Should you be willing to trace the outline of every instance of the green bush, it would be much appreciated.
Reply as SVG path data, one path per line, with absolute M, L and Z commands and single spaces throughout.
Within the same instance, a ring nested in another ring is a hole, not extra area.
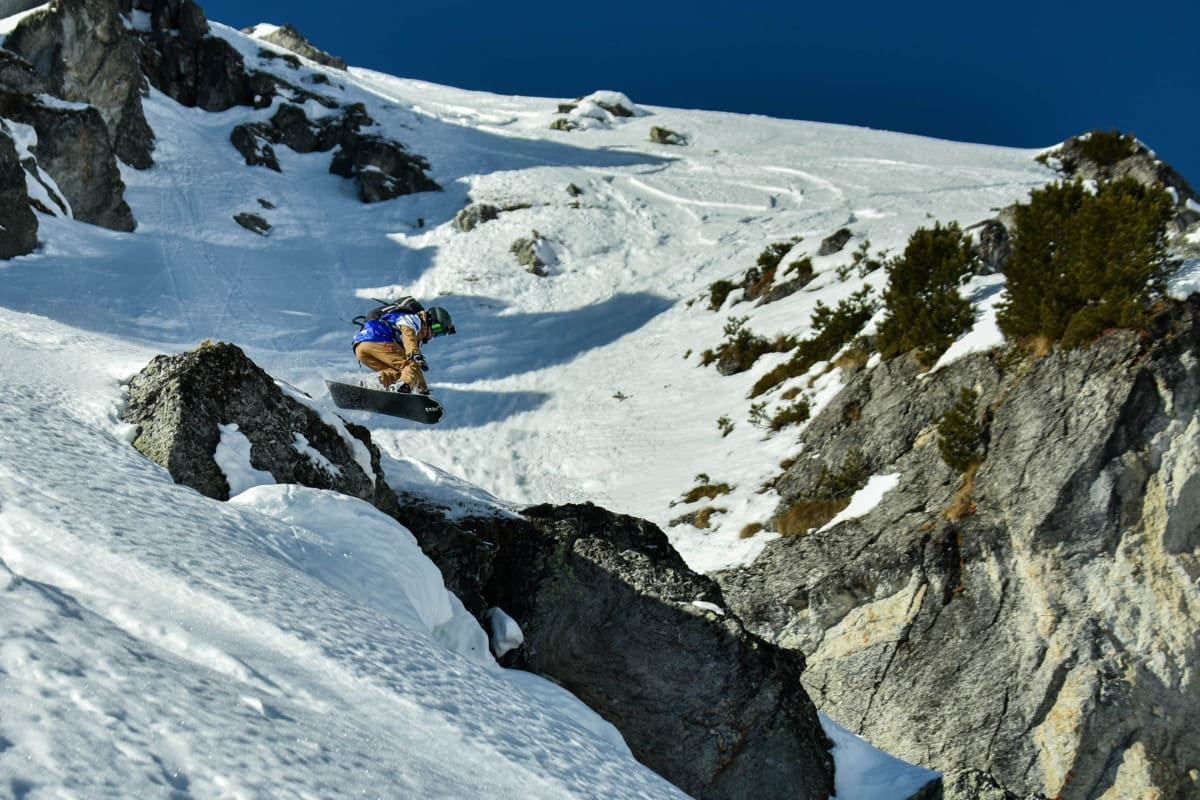
M 715 282 L 710 286 L 710 290 L 709 309 L 715 311 L 719 310 L 727 299 L 729 294 L 737 287 L 732 281 L 722 279 Z
M 890 283 L 883 297 L 886 316 L 880 324 L 876 341 L 881 356 L 886 360 L 913 350 L 921 364 L 932 365 L 958 337 L 969 330 L 974 321 L 974 313 L 969 302 L 958 293 L 958 285 L 975 268 L 977 259 L 970 238 L 954 223 L 944 227 L 938 222 L 932 229 L 920 228 L 912 234 L 903 254 L 886 265 Z
M 811 414 L 811 405 L 807 398 L 801 398 L 800 400 L 781 410 L 770 420 L 769 427 L 771 431 L 776 432 L 790 425 L 801 424 L 809 419 Z
M 770 244 L 759 255 L 756 262 L 758 266 L 764 270 L 774 270 L 781 262 L 784 257 L 791 251 L 795 244 L 801 241 L 800 237 L 796 237 L 790 240 Z
M 848 342 L 852 341 L 877 310 L 878 304 L 870 298 L 871 288 L 865 287 L 842 301 L 833 309 L 818 300 L 811 319 L 814 335 L 795 344 L 795 352 L 792 358 L 768 372 L 756 382 L 751 392 L 752 398 L 760 395 L 790 378 L 805 374 L 811 367 L 819 362 L 833 358 Z
M 1114 129 L 1109 131 L 1094 130 L 1084 138 L 1080 139 L 1079 154 L 1081 159 L 1091 161 L 1102 167 L 1110 167 L 1137 153 L 1138 147 L 1137 139 L 1131 134 L 1124 134 Z
M 824 465 L 810 496 L 814 499 L 827 500 L 848 499 L 866 485 L 871 473 L 865 454 L 861 450 L 853 449 L 847 453 L 841 464 L 834 470 Z
M 761 355 L 770 352 L 784 352 L 793 348 L 796 343 L 791 337 L 780 336 L 773 340 L 768 340 L 751 332 L 744 326 L 749 317 L 730 317 L 724 328 L 726 339 L 714 349 L 705 350 L 701 355 L 701 364 L 706 366 L 715 362 L 719 372 L 724 375 L 731 375 L 746 371 L 754 364 Z
M 785 269 L 783 273 L 783 277 L 788 278 L 794 274 L 797 279 L 806 283 L 812 280 L 815 276 L 815 271 L 811 257 L 805 256 L 790 263 Z
M 938 450 L 943 461 L 952 469 L 959 473 L 965 473 L 972 467 L 982 463 L 984 456 L 984 433 L 978 410 L 978 393 L 968 388 L 963 388 L 957 401 L 948 408 L 938 420 Z
M 1069 348 L 1089 343 L 1109 329 L 1147 326 L 1154 300 L 1164 292 L 1168 269 L 1166 238 L 1173 204 L 1165 189 L 1145 187 L 1130 177 L 1101 184 L 1093 191 L 1079 181 L 1052 184 L 1031 193 L 1030 202 L 1016 208 L 1013 254 L 1005 269 L 1008 278 L 1006 299 L 1000 303 L 997 321 L 1006 338 L 1018 342 L 1040 337 Z

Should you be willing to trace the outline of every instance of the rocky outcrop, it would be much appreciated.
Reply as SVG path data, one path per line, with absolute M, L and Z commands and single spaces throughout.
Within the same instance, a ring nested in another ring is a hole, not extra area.
M 310 42 L 293 26 L 288 23 L 263 36 L 261 40 L 281 47 L 319 64 L 341 70 L 346 70 L 347 66 L 345 61 L 339 57 L 335 57 L 316 47 Z
M 852 237 L 852 232 L 847 228 L 842 228 L 823 239 L 819 247 L 817 254 L 819 256 L 826 256 L 836 254 L 842 250 Z
M 464 233 L 472 231 L 480 225 L 498 218 L 501 211 L 497 206 L 485 203 L 474 203 L 460 210 L 452 220 L 452 226 L 457 230 Z
M 979 260 L 978 274 L 987 275 L 1002 272 L 1013 252 L 1012 240 L 1008 226 L 998 218 L 984 221 L 968 228 L 968 232 L 975 233 L 974 251 Z
M 805 659 L 752 635 L 728 609 L 715 582 L 688 569 L 659 530 L 643 520 L 612 514 L 593 506 L 535 507 L 518 514 L 467 517 L 453 522 L 430 501 L 410 496 L 398 497 L 387 485 L 368 431 L 322 415 L 290 396 L 233 344 L 206 344 L 189 353 L 157 357 L 129 382 L 129 401 L 122 418 L 137 427 L 134 446 L 170 471 L 175 480 L 215 499 L 226 499 L 231 491 L 215 456 L 224 426 L 234 425 L 250 442 L 249 464 L 279 480 L 334 490 L 367 500 L 406 525 L 443 573 L 448 587 L 481 619 L 489 607 L 501 607 L 521 624 L 526 643 L 507 656 L 509 663 L 547 675 L 571 690 L 617 726 L 639 759 L 699 798 L 825 798 L 834 792 L 830 746 L 800 681 Z
M 14 141 L 6 129 L 4 123 L 0 120 L 0 221 L 0 259 L 7 259 L 32 252 L 37 246 L 38 223 L 35 215 L 31 209 L 26 186 L 25 172 L 20 162 Z
M 27 60 L 45 80 L 51 93 L 66 100 L 90 104 L 98 110 L 112 143 L 112 149 L 122 161 L 138 169 L 151 167 L 154 136 L 144 116 L 141 102 L 145 81 L 141 73 L 138 43 L 127 28 L 118 0 L 59 0 L 45 11 L 27 16 L 5 40 L 5 47 Z
M 276 481 L 332 490 L 371 502 L 385 512 L 396 513 L 396 495 L 386 484 L 379 463 L 379 455 L 365 429 L 348 424 L 336 426 L 323 419 L 317 411 L 283 392 L 277 383 L 233 344 L 207 343 L 190 352 L 172 356 L 159 356 L 129 381 L 129 400 L 121 419 L 138 427 L 134 447 L 167 469 L 176 481 L 214 499 L 229 499 L 230 485 L 214 456 L 222 435 L 221 426 L 232 425 L 251 442 L 250 465 L 271 474 Z
M 702 798 L 826 798 L 833 793 L 829 747 L 812 704 L 799 685 L 804 658 L 758 640 L 727 610 L 717 584 L 689 570 L 658 528 L 644 521 L 585 505 L 524 509 L 524 520 L 472 519 L 463 524 L 497 546 L 492 576 L 484 590 L 488 603 L 502 608 L 520 623 L 526 642 L 510 657 L 514 665 L 553 677 L 619 728 L 638 759 L 689 793 Z
M 809 657 L 804 682 L 823 711 L 889 753 L 935 769 L 984 768 L 1013 791 L 1077 800 L 1139 796 L 1185 797 L 1196 793 L 1200 746 L 1193 732 L 1200 723 L 1200 686 L 1191 668 L 1200 655 L 1200 297 L 1162 314 L 1151 338 L 1124 331 L 1104 337 L 1089 348 L 1035 357 L 1013 353 L 973 354 L 930 376 L 904 358 L 860 371 L 801 435 L 804 456 L 777 481 L 781 517 L 811 498 L 822 479 L 855 453 L 869 474 L 898 476 L 896 485 L 866 516 L 771 542 L 753 565 L 717 576 L 731 606 L 756 633 Z M 964 387 L 977 391 L 985 460 L 974 475 L 958 475 L 939 458 L 936 423 Z
M 37 134 L 36 164 L 52 177 L 68 203 L 74 219 L 119 231 L 132 231 L 136 225 L 131 210 L 124 198 L 125 187 L 104 121 L 95 107 L 79 104 L 67 104 L 31 95 L 0 90 L 0 117 L 31 126 Z
M 686 136 L 669 129 L 659 126 L 651 126 L 649 133 L 649 140 L 654 143 L 668 145 L 686 145 L 688 141 Z
M 235 127 L 230 139 L 249 165 L 265 166 L 276 171 L 282 170 L 273 147 L 281 144 L 299 153 L 326 152 L 334 149 L 329 172 L 357 180 L 363 202 L 377 202 L 416 192 L 440 190 L 439 186 L 424 173 L 430 166 L 422 157 L 409 153 L 400 143 L 362 131 L 374 123 L 360 103 L 316 121 L 310 120 L 300 106 L 284 102 L 270 121 L 263 123 L 248 123 Z
M 366 203 L 375 203 L 414 193 L 429 191 L 440 191 L 441 187 L 425 173 L 431 166 L 423 157 L 411 153 L 400 143 L 382 136 L 362 134 L 356 131 L 334 155 L 330 168 L 332 173 L 357 180 L 359 199 Z
M 1151 150 L 1131 135 L 1119 136 L 1114 133 L 1094 132 L 1070 138 L 1043 157 L 1067 177 L 1077 177 L 1087 181 L 1107 181 L 1130 176 L 1142 185 L 1164 187 L 1170 191 L 1176 207 L 1176 212 L 1171 222 L 1172 232 L 1178 234 L 1185 232 L 1200 222 L 1200 198 L 1184 178 L 1173 167 L 1157 158 Z M 1101 148 L 1088 145 L 1101 140 L 1108 146 Z

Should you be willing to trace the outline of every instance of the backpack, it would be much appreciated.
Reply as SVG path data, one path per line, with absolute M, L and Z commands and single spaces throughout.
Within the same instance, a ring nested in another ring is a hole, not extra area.
M 404 296 L 373 309 L 366 314 L 355 317 L 352 321 L 362 326 L 366 321 L 377 320 L 386 314 L 399 313 L 412 314 L 424 310 L 421 303 L 411 296 Z

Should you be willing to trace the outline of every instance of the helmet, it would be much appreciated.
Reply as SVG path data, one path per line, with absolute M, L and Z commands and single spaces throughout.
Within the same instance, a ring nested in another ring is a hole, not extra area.
M 456 333 L 450 314 L 444 308 L 438 307 L 432 307 L 427 310 L 426 317 L 431 329 L 433 336 L 437 336 Z

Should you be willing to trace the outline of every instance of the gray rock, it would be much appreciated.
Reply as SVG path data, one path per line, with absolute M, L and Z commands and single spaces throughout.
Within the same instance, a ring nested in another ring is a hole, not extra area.
M 471 520 L 464 524 L 496 544 L 496 558 L 485 596 L 520 622 L 526 643 L 509 657 L 513 665 L 551 676 L 617 726 L 638 759 L 692 795 L 704 798 L 826 798 L 833 793 L 830 745 L 799 682 L 804 658 L 757 639 L 727 610 L 716 583 L 689 570 L 658 528 L 644 521 L 585 505 L 524 509 L 525 520 Z
M 88 103 L 98 110 L 109 134 L 113 149 L 121 160 L 138 169 L 151 167 L 154 136 L 145 118 L 140 99 L 145 90 L 137 39 L 125 25 L 118 0 L 60 0 L 45 11 L 25 18 L 5 40 L 5 47 L 27 60 L 46 81 L 53 94 L 70 101 Z
M 31 94 L 49 93 L 51 89 L 46 79 L 34 69 L 29 62 L 9 51 L 0 48 L 0 90 L 18 93 Z
M 360 199 L 366 203 L 375 203 L 414 193 L 430 191 L 440 191 L 441 187 L 425 174 L 431 165 L 422 157 L 411 153 L 400 143 L 384 137 L 357 134 L 334 157 L 349 166 L 358 183 Z M 336 163 L 331 165 L 331 172 L 341 174 Z
M 452 222 L 453 227 L 464 233 L 473 230 L 481 224 L 497 219 L 500 213 L 500 209 L 494 205 L 483 203 L 476 203 L 468 206 L 457 213 Z
M 941 770 L 983 768 L 1017 793 L 1039 792 L 1068 800 L 1141 795 L 1147 790 L 1178 798 L 1197 791 L 1192 766 L 1200 762 L 1200 689 L 1181 666 L 1200 659 L 1200 338 L 1200 297 L 1159 318 L 1152 340 L 1126 332 L 1106 336 L 1087 348 L 1039 358 L 1000 354 L 969 356 L 928 377 L 905 359 L 860 372 L 802 434 L 803 457 L 775 483 L 785 508 L 811 494 L 822 464 L 835 464 L 852 448 L 862 452 L 874 474 L 900 474 L 900 483 L 868 514 L 826 530 L 772 541 L 753 565 L 717 576 L 731 605 L 753 631 L 809 657 L 805 683 L 821 709 L 877 746 L 909 761 Z M 986 459 L 970 484 L 944 464 L 937 452 L 935 422 L 963 386 L 978 390 L 985 413 Z
M 47 105 L 34 96 L 0 91 L 0 117 L 32 126 L 38 135 L 37 165 L 53 178 L 70 204 L 75 219 L 119 231 L 132 231 L 136 225 L 131 211 L 124 198 L 124 187 L 107 129 L 99 112 L 92 106 Z
M 529 237 L 521 237 L 514 241 L 510 248 L 510 252 L 515 256 L 518 263 L 528 272 L 539 277 L 548 277 L 550 273 L 547 265 L 539 253 L 539 243 L 543 238 L 536 231 Z
M 649 133 L 650 141 L 658 144 L 671 145 L 687 145 L 687 138 L 683 135 L 669 129 L 658 126 L 652 126 Z
M 26 174 L 19 160 L 15 145 L 2 120 L 0 120 L 0 221 L 0 259 L 7 259 L 32 252 L 37 246 L 38 221 L 30 206 L 26 185 Z
M 233 219 L 241 226 L 247 230 L 263 236 L 267 236 L 272 226 L 268 221 L 259 214 L 246 212 L 242 212 L 234 215 Z
M 980 267 L 978 271 L 980 275 L 989 275 L 1002 272 L 1013 252 L 1012 240 L 1008 227 L 999 219 L 985 221 L 966 229 L 969 231 L 976 230 L 978 240 L 974 246 L 974 250 L 979 259 Z
M 335 57 L 316 47 L 303 36 L 296 28 L 289 24 L 285 24 L 271 33 L 262 37 L 262 40 L 284 48 L 320 64 L 342 70 L 347 68 L 346 62 L 339 57 Z
M 847 228 L 842 228 L 834 233 L 822 240 L 818 250 L 818 256 L 827 256 L 840 252 L 850 240 L 852 237 L 852 232 Z
M 229 485 L 213 456 L 221 436 L 220 425 L 234 424 L 251 442 L 250 459 L 252 467 L 271 473 L 276 481 L 332 490 L 362 499 L 394 514 L 397 502 L 378 465 L 378 453 L 365 429 L 346 424 L 341 431 L 322 421 L 317 411 L 285 394 L 274 380 L 233 344 L 207 342 L 192 351 L 172 356 L 159 356 L 129 381 L 129 401 L 121 419 L 138 427 L 134 447 L 167 469 L 176 481 L 214 499 L 229 499 Z M 317 462 L 299 448 L 300 442 L 320 453 L 334 469 Z M 367 451 L 372 472 L 365 472 L 359 456 Z
M 930 796 L 932 800 L 1046 800 L 1045 795 L 1038 793 L 1018 795 L 1005 789 L 993 776 L 978 770 L 956 770 L 942 777 L 938 791 Z
M 143 36 L 142 69 L 153 86 L 182 105 L 218 112 L 240 105 L 266 107 L 275 95 L 275 82 L 263 79 L 256 80 L 247 72 L 243 57 L 228 42 L 217 37 L 186 38 L 167 31 L 159 30 Z

